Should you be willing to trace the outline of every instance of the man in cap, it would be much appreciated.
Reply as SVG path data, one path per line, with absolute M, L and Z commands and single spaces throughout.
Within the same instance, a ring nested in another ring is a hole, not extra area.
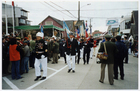
M 105 35 L 105 39 L 106 41 L 103 43 L 100 44 L 100 47 L 98 52 L 105 52 L 105 48 L 107 48 L 106 49 L 108 56 L 107 60 L 100 60 L 101 62 L 101 74 L 99 82 L 103 83 L 104 82 L 105 74 L 105 68 L 107 64 L 108 66 L 108 76 L 110 85 L 113 85 L 114 83 L 113 74 L 114 70 L 113 72 L 114 60 L 114 56 L 116 52 L 117 54 L 117 49 L 115 44 L 110 41 L 111 37 L 110 35 Z M 105 47 L 104 46 L 104 44 L 105 42 Z
M 47 73 L 47 53 L 48 49 L 47 51 L 47 45 L 45 45 L 45 43 L 43 39 L 42 39 L 44 35 L 42 32 L 38 32 L 36 35 L 35 53 L 36 53 L 35 56 L 36 54 L 35 59 L 35 65 L 34 63 L 35 69 L 35 75 L 37 76 L 35 80 L 33 81 L 37 81 L 40 77 L 41 79 L 40 80 L 42 80 L 46 79 Z M 41 78 L 40 65 L 41 63 L 42 65 L 43 70 L 43 74 L 42 78 Z
M 75 57 L 76 53 L 78 50 L 78 43 L 76 39 L 74 39 L 74 34 L 72 33 L 69 34 L 70 38 L 70 39 L 67 40 L 65 45 L 65 49 L 66 53 L 65 51 L 66 56 L 66 60 L 69 68 L 68 70 L 68 74 L 72 69 L 73 74 L 75 71 Z M 72 68 L 71 65 L 70 58 L 72 58 Z

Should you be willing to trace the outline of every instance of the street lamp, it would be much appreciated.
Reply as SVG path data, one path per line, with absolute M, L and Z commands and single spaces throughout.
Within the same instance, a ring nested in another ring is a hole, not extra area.
M 78 3 L 78 22 L 80 19 L 80 8 L 84 7 L 84 6 L 91 5 L 91 3 L 89 3 L 85 5 L 81 7 L 80 6 L 80 0 Z
M 91 3 L 87 3 L 89 4 L 84 5 L 81 7 L 79 8 L 85 7 L 83 6 L 91 5 Z

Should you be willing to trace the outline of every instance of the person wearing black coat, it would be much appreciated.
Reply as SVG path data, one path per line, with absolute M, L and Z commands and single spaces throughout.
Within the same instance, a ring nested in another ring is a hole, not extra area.
M 117 35 L 119 36 L 116 36 L 115 40 L 116 38 L 116 40 L 115 44 L 118 50 L 118 53 L 115 54 L 115 56 L 114 60 L 115 58 L 114 63 L 114 79 L 118 80 L 118 66 L 120 70 L 120 79 L 122 79 L 123 81 L 124 77 L 124 73 L 123 62 L 125 55 L 125 48 L 126 50 L 125 46 L 126 47 L 124 43 L 121 41 L 119 40 L 121 40 L 121 36 Z
M 84 44 L 83 39 L 81 39 L 79 44 L 78 45 L 78 57 L 77 64 L 79 64 L 81 52 L 81 50 L 83 47 L 83 42 Z M 82 54 L 82 56 L 83 56 L 83 55 Z
M 73 74 L 75 71 L 75 59 L 76 53 L 78 50 L 78 43 L 76 39 L 74 39 L 74 37 L 73 33 L 71 33 L 69 34 L 70 38 L 70 39 L 67 40 L 65 44 L 65 49 L 66 59 L 69 69 L 68 70 L 68 74 L 72 69 Z M 72 68 L 71 65 L 70 58 L 72 58 Z
M 48 54 L 47 56 L 48 52 L 47 54 L 48 50 L 48 47 L 46 43 L 45 45 L 45 41 L 42 39 L 44 34 L 42 32 L 38 32 L 36 35 L 37 41 L 36 39 L 35 48 L 35 65 L 34 63 L 35 71 L 36 79 L 33 80 L 36 81 L 40 78 L 42 79 L 39 80 L 43 80 L 46 79 L 47 73 L 47 60 Z M 43 74 L 42 78 L 41 78 L 40 65 L 41 63 L 42 65 L 43 70 Z
M 87 40 L 83 43 L 84 49 L 83 57 L 84 65 L 87 61 L 87 64 L 89 64 L 89 60 L 91 48 L 91 42 Z M 86 58 L 88 59 L 85 59 Z

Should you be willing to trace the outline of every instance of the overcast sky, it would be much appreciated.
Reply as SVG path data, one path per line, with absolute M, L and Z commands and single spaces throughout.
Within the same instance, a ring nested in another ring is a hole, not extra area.
M 93 1 L 89 0 L 87 1 L 80 1 L 80 19 L 83 20 L 88 21 L 88 25 L 89 25 L 90 17 L 91 19 L 92 31 L 97 30 L 103 31 L 107 31 L 107 29 L 106 22 L 107 18 L 116 18 L 120 19 L 123 14 L 123 16 L 130 15 L 133 10 L 138 10 L 138 2 L 136 1 L 117 1 L 113 2 L 109 1 L 103 2 L 105 1 L 98 1 L 96 0 L 96 2 L 92 0 Z M 32 21 L 31 24 L 32 25 L 37 25 L 42 21 L 49 15 L 61 20 L 77 20 L 78 14 L 78 0 L 60 1 L 49 0 L 51 1 L 45 0 L 32 1 L 28 0 L 20 1 L 19 0 L 14 2 L 16 6 L 21 7 L 26 10 L 29 11 L 28 18 L 28 20 Z M 11 0 L 9 0 L 5 2 L 8 4 L 11 4 Z M 69 10 L 70 13 L 69 13 L 65 10 Z M 4 3 L 4 1 L 1 2 Z M 91 5 L 86 5 L 89 4 Z

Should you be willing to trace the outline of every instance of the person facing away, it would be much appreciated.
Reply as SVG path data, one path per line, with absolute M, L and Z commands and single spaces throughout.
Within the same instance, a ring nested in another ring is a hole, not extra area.
M 123 81 L 124 77 L 124 71 L 123 62 L 125 55 L 125 46 L 126 48 L 125 44 L 121 41 L 121 36 L 117 35 L 119 36 L 116 36 L 115 40 L 116 40 L 115 44 L 118 50 L 118 53 L 115 54 L 114 67 L 114 79 L 118 80 L 118 66 L 120 70 L 120 79 L 122 79 Z
M 113 73 L 114 72 L 113 69 L 114 64 L 114 60 L 115 56 L 114 58 L 115 53 L 117 53 L 117 49 L 115 44 L 110 41 L 111 37 L 110 35 L 105 35 L 105 43 L 104 41 L 105 44 L 108 56 L 107 60 L 102 60 L 101 58 L 100 62 L 101 60 L 101 74 L 99 82 L 103 83 L 104 82 L 105 74 L 105 68 L 107 64 L 108 66 L 108 76 L 110 85 L 113 85 L 114 84 Z M 100 47 L 98 51 L 99 52 L 105 52 L 104 45 L 102 42 L 100 45 Z
M 129 40 L 128 42 L 127 37 L 123 38 L 125 39 L 124 42 L 127 48 L 126 47 L 126 51 L 125 55 L 126 53 L 125 58 L 125 62 L 127 65 L 128 61 L 128 54 L 129 44 Z

